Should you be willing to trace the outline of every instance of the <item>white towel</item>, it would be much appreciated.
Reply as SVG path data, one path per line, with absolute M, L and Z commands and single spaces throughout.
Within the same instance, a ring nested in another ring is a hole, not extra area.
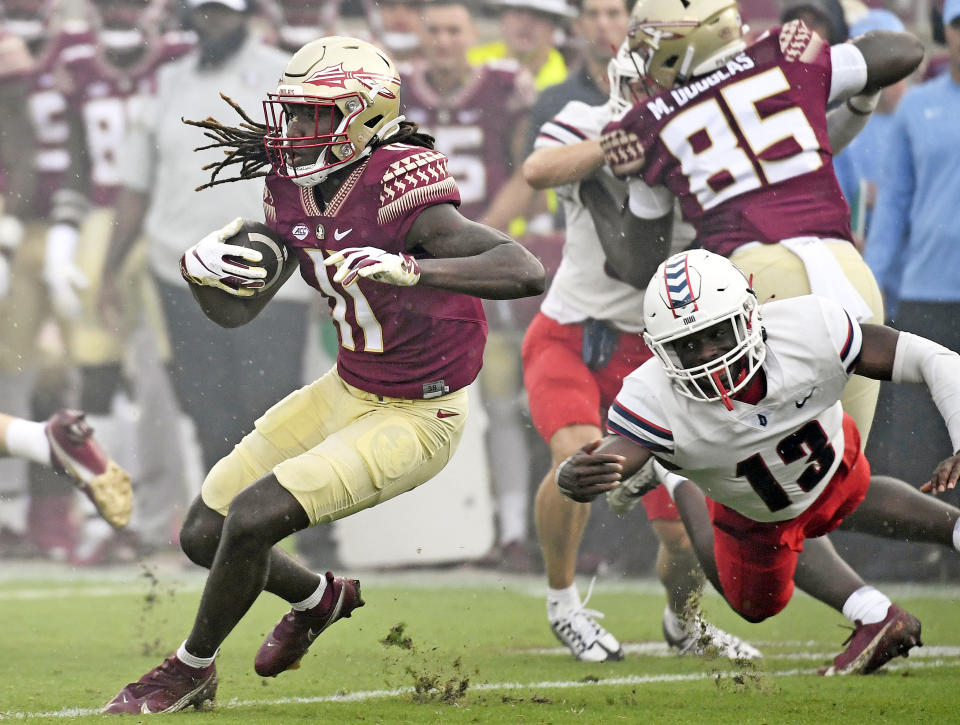
M 780 243 L 800 258 L 806 270 L 812 293 L 834 300 L 843 306 L 847 312 L 860 322 L 865 322 L 873 317 L 873 312 L 843 272 L 837 259 L 830 251 L 823 239 L 815 237 L 799 237 L 782 240 Z

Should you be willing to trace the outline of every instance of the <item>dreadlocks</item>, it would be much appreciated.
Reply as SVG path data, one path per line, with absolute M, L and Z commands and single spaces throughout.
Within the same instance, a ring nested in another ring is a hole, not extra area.
M 183 123 L 205 129 L 204 135 L 215 143 L 195 148 L 195 151 L 223 148 L 226 159 L 203 166 L 203 170 L 212 170 L 210 181 L 198 187 L 197 191 L 220 184 L 266 176 L 269 172 L 269 163 L 264 143 L 264 138 L 267 132 L 266 125 L 253 121 L 241 107 L 229 97 L 221 92 L 221 96 L 236 112 L 242 119 L 240 125 L 235 127 L 225 126 L 215 119 L 210 117 L 202 121 L 182 119 Z M 217 178 L 225 168 L 240 164 L 240 170 L 235 177 Z
M 402 143 L 431 149 L 435 149 L 435 141 L 434 137 L 419 130 L 418 124 L 404 120 L 399 125 L 397 132 L 386 139 L 375 138 L 369 145 L 373 149 L 387 144 Z
M 212 170 L 210 181 L 195 189 L 199 191 L 220 184 L 267 176 L 269 172 L 269 161 L 263 139 L 267 133 L 266 125 L 252 120 L 240 106 L 229 97 L 221 92 L 221 96 L 236 112 L 242 118 L 242 123 L 235 127 L 225 126 L 215 119 L 210 117 L 201 121 L 182 119 L 182 123 L 204 129 L 204 135 L 215 143 L 193 149 L 197 151 L 220 148 L 224 149 L 225 159 L 202 166 L 204 170 Z M 374 138 L 369 145 L 371 151 L 383 145 L 401 143 L 433 149 L 435 141 L 432 136 L 420 131 L 418 124 L 402 120 L 396 133 L 386 139 Z M 240 164 L 240 170 L 235 177 L 217 178 L 225 168 Z

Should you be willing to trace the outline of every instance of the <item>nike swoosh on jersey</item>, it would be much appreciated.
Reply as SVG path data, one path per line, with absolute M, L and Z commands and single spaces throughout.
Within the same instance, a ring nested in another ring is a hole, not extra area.
M 445 411 L 441 409 L 437 411 L 437 417 L 441 419 L 446 418 L 452 417 L 460 414 L 456 412 Z
M 812 396 L 817 388 L 813 388 L 803 399 L 799 401 L 795 401 L 795 405 L 797 409 L 802 408 L 805 404 Z
M 337 241 L 342 239 L 352 232 L 352 227 L 342 232 L 338 229 L 334 229 L 334 236 Z

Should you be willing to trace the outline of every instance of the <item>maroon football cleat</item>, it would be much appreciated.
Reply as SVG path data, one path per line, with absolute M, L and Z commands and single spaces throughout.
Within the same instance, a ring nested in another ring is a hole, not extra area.
M 865 625 L 858 621 L 853 632 L 844 644 L 848 644 L 846 650 L 836 657 L 832 665 L 824 670 L 820 670 L 820 674 L 827 676 L 853 674 L 868 674 L 876 670 L 895 657 L 900 656 L 907 657 L 910 649 L 915 646 L 922 646 L 921 638 L 921 624 L 918 619 L 898 606 L 891 604 L 885 617 L 881 622 Z
M 129 522 L 132 509 L 132 492 L 129 474 L 107 456 L 93 435 L 93 430 L 84 419 L 84 413 L 74 410 L 59 410 L 45 423 L 45 432 L 50 445 L 52 464 L 57 471 L 66 473 L 74 479 L 76 486 L 88 496 L 104 519 L 118 529 Z
M 317 636 L 339 619 L 350 616 L 353 610 L 364 605 L 358 580 L 334 577 L 331 572 L 326 572 L 327 587 L 332 589 L 332 605 L 324 611 L 319 605 L 308 611 L 291 610 L 279 622 L 261 645 L 255 657 L 255 672 L 264 677 L 274 677 L 287 670 L 299 668 L 301 660 Z
M 161 665 L 148 672 L 137 681 L 127 685 L 109 702 L 100 711 L 105 714 L 153 714 L 177 712 L 192 705 L 199 709 L 204 702 L 213 700 L 217 691 L 218 680 L 215 665 L 200 669 L 191 667 L 180 661 L 175 654 L 166 659 Z

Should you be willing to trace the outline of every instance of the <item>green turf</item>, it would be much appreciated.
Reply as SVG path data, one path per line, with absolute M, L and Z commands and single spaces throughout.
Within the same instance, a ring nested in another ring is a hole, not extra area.
M 365 607 L 324 634 L 305 659 L 301 669 L 267 681 L 254 675 L 252 658 L 264 635 L 286 609 L 278 600 L 264 595 L 225 644 L 217 663 L 221 681 L 215 710 L 174 715 L 182 723 L 233 723 L 358 722 L 371 723 L 596 723 L 619 722 L 720 724 L 841 723 L 960 723 L 960 589 L 892 589 L 898 601 L 923 620 L 926 648 L 871 677 L 823 678 L 814 674 L 840 647 L 848 632 L 843 617 L 799 594 L 785 612 L 760 626 L 741 622 L 717 597 L 708 595 L 704 606 L 712 621 L 759 644 L 767 657 L 756 667 L 663 655 L 660 631 L 663 598 L 654 584 L 600 580 L 589 605 L 607 613 L 604 623 L 628 645 L 628 658 L 621 663 L 585 665 L 560 652 L 545 622 L 542 580 L 459 573 L 363 576 Z M 91 714 L 125 684 L 158 663 L 184 639 L 192 620 L 203 579 L 169 566 L 160 573 L 144 569 L 63 579 L 68 570 L 7 571 L 0 583 L 0 620 L 5 626 L 0 667 L 0 720 L 24 718 L 27 722 L 103 722 L 105 717 Z

